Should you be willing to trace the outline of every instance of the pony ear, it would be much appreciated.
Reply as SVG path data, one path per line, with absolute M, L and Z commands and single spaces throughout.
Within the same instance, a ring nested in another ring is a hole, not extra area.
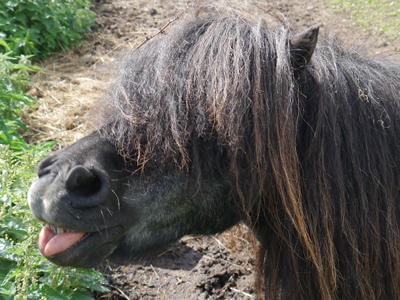
M 317 43 L 319 30 L 319 26 L 315 26 L 308 29 L 307 30 L 296 35 L 290 39 L 290 49 L 291 63 L 294 70 L 298 70 L 304 68 L 309 62 L 311 58 Z

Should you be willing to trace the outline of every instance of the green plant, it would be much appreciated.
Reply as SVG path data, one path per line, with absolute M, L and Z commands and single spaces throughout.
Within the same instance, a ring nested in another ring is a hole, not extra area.
M 94 23 L 94 18 L 95 14 L 90 10 L 92 0 L 8 0 L 6 1 L 0 1 L 0 39 L 4 40 L 12 51 L 17 54 L 34 55 L 41 58 L 56 51 L 70 47 L 80 41 L 84 32 L 87 32 Z
M 41 256 L 37 249 L 37 240 L 39 224 L 31 215 L 26 199 L 26 192 L 33 177 L 34 164 L 52 144 L 42 144 L 39 146 L 33 147 L 23 153 L 13 151 L 7 146 L 0 146 L 0 279 L 0 299 L 92 299 L 92 291 L 104 292 L 108 290 L 105 286 L 106 280 L 101 274 L 91 269 L 61 268 L 54 265 Z
M 0 299 L 92 299 L 92 291 L 103 292 L 107 291 L 105 278 L 99 273 L 91 269 L 61 268 L 54 265 L 41 256 L 37 249 L 38 223 L 32 216 L 26 201 L 26 192 L 33 177 L 34 166 L 39 158 L 50 149 L 53 143 L 45 143 L 38 145 L 26 144 L 22 135 L 26 127 L 20 117 L 24 106 L 34 107 L 34 98 L 24 94 L 32 72 L 40 68 L 31 65 L 32 54 L 41 58 L 54 51 L 68 47 L 80 40 L 83 32 L 88 30 L 94 19 L 94 13 L 88 10 L 91 0 L 9 0 L 0 2 L 0 173 Z
M 25 105 L 32 107 L 34 102 L 33 98 L 25 94 L 26 85 L 30 78 L 28 73 L 30 72 L 38 70 L 38 67 L 31 66 L 29 59 L 30 57 L 22 55 L 13 57 L 11 52 L 0 53 L 0 144 L 9 144 L 12 150 L 21 150 L 26 146 L 21 134 L 26 128 L 20 117 L 22 110 Z M 8 45 L 4 42 L 3 40 L 3 45 Z

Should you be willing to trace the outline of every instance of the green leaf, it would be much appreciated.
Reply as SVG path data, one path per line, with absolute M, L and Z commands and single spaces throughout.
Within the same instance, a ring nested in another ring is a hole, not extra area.
M 11 50 L 11 49 L 8 44 L 4 39 L 4 38 L 6 35 L 5 33 L 1 32 L 0 33 L 0 46 L 4 48 L 7 52 Z

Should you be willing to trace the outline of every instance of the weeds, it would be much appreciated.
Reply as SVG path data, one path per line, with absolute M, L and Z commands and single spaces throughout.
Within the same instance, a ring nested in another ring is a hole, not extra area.
M 104 292 L 108 290 L 105 286 L 106 282 L 101 274 L 91 269 L 62 268 L 54 265 L 41 256 L 37 248 L 37 242 L 38 230 L 41 226 L 38 221 L 33 218 L 29 210 L 26 199 L 26 192 L 34 175 L 34 166 L 39 158 L 47 152 L 51 144 L 43 144 L 22 153 L 13 151 L 7 146 L 0 146 L 0 259 L 0 299 L 92 299 L 92 291 Z
M 30 65 L 29 57 L 23 55 L 19 56 L 12 56 L 12 52 L 0 53 L 0 144 L 9 145 L 12 150 L 19 151 L 23 149 L 26 145 L 21 134 L 26 128 L 20 117 L 24 105 L 33 107 L 34 102 L 33 98 L 25 94 L 26 85 L 29 80 L 29 72 L 38 70 L 38 68 Z
M 50 150 L 54 143 L 43 143 L 39 145 L 28 145 L 23 138 L 23 132 L 27 129 L 20 117 L 24 106 L 34 107 L 34 98 L 25 94 L 31 73 L 39 69 L 31 64 L 31 58 L 42 58 L 54 51 L 68 47 L 80 40 L 83 32 L 88 30 L 94 19 L 94 13 L 88 10 L 90 0 L 9 0 L 0 2 L 0 173 L 0 299 L 93 299 L 92 292 L 103 292 L 107 291 L 105 278 L 99 273 L 92 269 L 61 268 L 49 262 L 41 256 L 37 248 L 38 230 L 41 226 L 34 220 L 27 204 L 27 191 L 34 175 L 34 167 L 39 159 Z
M 87 32 L 94 23 L 94 18 L 95 14 L 90 10 L 91 4 L 90 0 L 16 0 L 0 1 L 0 39 L 3 39 L 11 50 L 16 54 L 34 55 L 40 59 L 56 51 L 70 47 L 80 41 L 84 32 Z

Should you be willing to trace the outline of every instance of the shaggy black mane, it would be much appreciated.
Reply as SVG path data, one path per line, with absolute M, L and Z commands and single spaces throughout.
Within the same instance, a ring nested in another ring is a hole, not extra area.
M 270 28 L 261 21 L 256 22 L 235 14 L 197 12 L 185 16 L 164 34 L 159 35 L 128 55 L 120 67 L 121 71 L 105 104 L 101 131 L 117 145 L 125 157 L 136 160 L 145 167 L 147 162 L 156 160 L 160 164 L 173 160 L 179 168 L 193 164 L 193 146 L 206 143 L 214 145 L 202 159 L 214 160 L 223 154 L 226 171 L 232 174 L 236 194 L 243 204 L 248 220 L 262 244 L 266 295 L 271 298 L 338 299 L 400 299 L 400 66 L 364 58 L 355 51 L 344 50 L 336 39 L 327 37 L 320 40 L 309 63 L 299 68 L 292 67 L 290 42 L 293 32 L 282 25 Z

